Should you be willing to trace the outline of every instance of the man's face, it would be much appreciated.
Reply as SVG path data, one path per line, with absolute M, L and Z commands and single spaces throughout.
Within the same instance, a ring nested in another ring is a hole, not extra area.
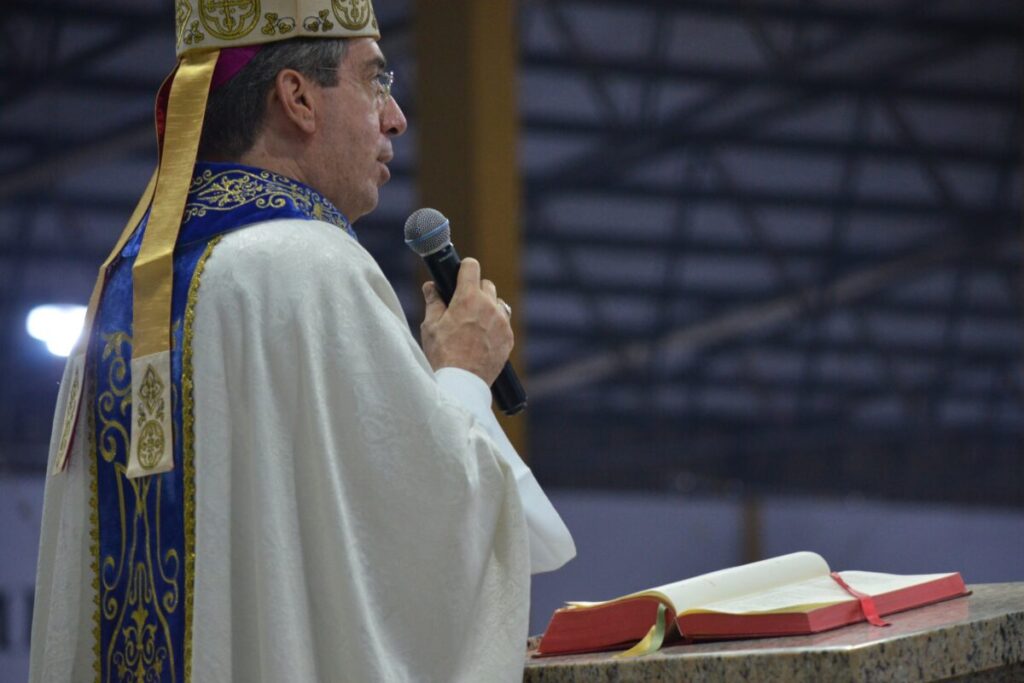
M 338 86 L 321 88 L 324 103 L 321 133 L 313 143 L 321 147 L 313 153 L 319 161 L 315 185 L 353 222 L 377 207 L 379 187 L 389 180 L 390 173 L 386 165 L 393 157 L 391 137 L 400 135 L 406 130 L 406 119 L 393 97 L 382 95 L 380 77 L 386 70 L 386 62 L 376 42 L 368 37 L 350 40 L 338 72 Z

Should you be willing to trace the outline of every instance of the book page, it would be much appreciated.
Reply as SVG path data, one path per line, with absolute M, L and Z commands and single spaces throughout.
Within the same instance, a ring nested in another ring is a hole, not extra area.
M 776 587 L 828 575 L 829 568 L 823 557 L 811 552 L 798 552 L 745 565 L 721 570 L 661 586 L 625 597 L 652 595 L 667 599 L 678 614 L 709 604 L 752 594 L 759 594 Z
M 760 593 L 704 604 L 691 611 L 736 614 L 756 614 L 784 612 L 805 612 L 813 609 L 856 599 L 830 577 L 826 575 L 769 589 Z M 946 574 L 912 575 L 908 576 L 856 571 L 840 572 L 840 576 L 854 589 L 872 596 L 883 594 L 936 580 L 951 575 Z

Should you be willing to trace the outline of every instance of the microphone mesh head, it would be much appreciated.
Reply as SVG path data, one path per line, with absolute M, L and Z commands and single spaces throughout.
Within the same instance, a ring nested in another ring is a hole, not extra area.
M 426 256 L 435 252 L 450 244 L 450 228 L 448 220 L 442 213 L 432 208 L 421 208 L 411 214 L 404 225 L 405 243 L 415 252 L 421 256 Z

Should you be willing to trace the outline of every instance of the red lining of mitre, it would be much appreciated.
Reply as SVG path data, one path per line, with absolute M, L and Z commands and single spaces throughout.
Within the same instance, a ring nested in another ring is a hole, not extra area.
M 221 48 L 211 83 L 211 91 L 216 90 L 227 83 L 258 54 L 263 45 Z M 177 68 L 171 74 L 165 81 L 158 92 L 155 110 L 155 120 L 158 139 L 162 145 L 166 123 L 167 107 L 171 84 Z

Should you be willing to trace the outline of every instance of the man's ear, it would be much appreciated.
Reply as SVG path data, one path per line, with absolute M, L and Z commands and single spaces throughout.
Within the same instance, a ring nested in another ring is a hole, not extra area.
M 314 91 L 313 83 L 301 73 L 292 69 L 282 69 L 276 76 L 268 105 L 277 107 L 282 117 L 304 133 L 311 134 L 316 131 L 316 117 L 319 100 Z

